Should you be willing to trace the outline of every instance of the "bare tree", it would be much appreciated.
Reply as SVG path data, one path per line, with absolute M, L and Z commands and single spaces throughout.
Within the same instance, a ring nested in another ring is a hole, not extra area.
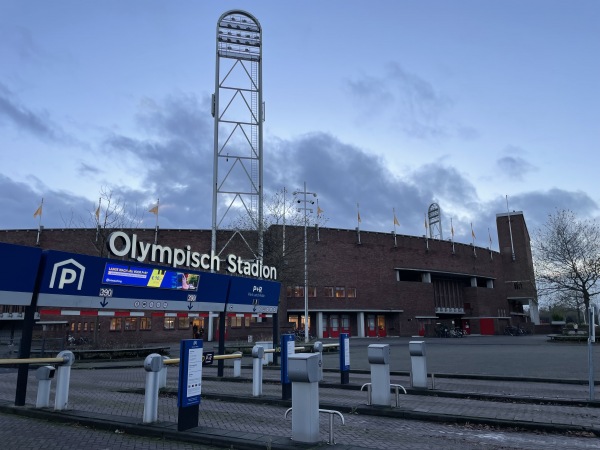
M 297 201 L 284 189 L 277 191 L 263 204 L 266 212 L 263 216 L 263 258 L 271 266 L 277 268 L 278 278 L 283 284 L 298 284 L 303 278 L 304 244 L 303 230 L 305 217 L 304 211 L 299 210 Z M 241 234 L 246 242 L 251 242 L 255 239 L 256 227 L 256 219 L 244 214 L 231 224 L 230 228 Z M 311 235 L 316 235 L 316 227 L 325 224 L 327 220 L 322 214 L 318 215 L 316 204 L 313 213 L 307 215 L 307 226 Z M 316 236 L 312 236 L 308 239 L 316 240 Z
M 109 234 L 115 230 L 137 228 L 141 225 L 142 218 L 136 204 L 131 209 L 124 200 L 114 196 L 114 192 L 108 188 L 102 187 L 100 193 L 100 199 L 97 207 L 88 220 L 94 225 L 95 233 L 92 242 L 93 246 L 101 257 L 107 256 L 108 251 L 106 245 Z
M 535 234 L 533 243 L 534 263 L 539 292 L 543 295 L 562 299 L 566 298 L 582 300 L 586 310 L 589 306 L 591 299 L 599 293 L 598 284 L 600 276 L 600 229 L 597 223 L 589 220 L 579 220 L 574 213 L 568 210 L 560 210 L 553 215 L 549 215 L 547 222 Z

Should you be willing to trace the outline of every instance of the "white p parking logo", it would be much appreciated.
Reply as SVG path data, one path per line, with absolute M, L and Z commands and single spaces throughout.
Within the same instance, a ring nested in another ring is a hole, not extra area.
M 77 290 L 81 290 L 85 271 L 85 267 L 73 259 L 69 259 L 58 263 L 55 263 L 53 267 L 49 288 L 54 288 L 57 273 L 60 272 L 57 289 L 63 289 L 67 285 L 75 283 L 79 277 L 79 280 L 77 286 Z M 63 267 L 71 264 L 73 267 Z

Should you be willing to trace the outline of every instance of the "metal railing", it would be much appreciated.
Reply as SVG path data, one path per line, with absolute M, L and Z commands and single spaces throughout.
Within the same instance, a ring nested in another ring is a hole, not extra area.
M 338 411 L 334 410 L 322 409 L 318 409 L 319 413 L 324 413 L 329 414 L 329 439 L 327 443 L 330 445 L 335 445 L 334 434 L 334 418 L 336 415 L 340 417 L 342 425 L 345 425 L 345 420 L 343 414 Z M 293 411 L 292 406 L 285 411 L 284 418 L 287 419 L 288 414 Z

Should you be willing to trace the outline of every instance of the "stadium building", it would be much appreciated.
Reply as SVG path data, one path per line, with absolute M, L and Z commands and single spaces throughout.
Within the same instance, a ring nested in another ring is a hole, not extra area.
M 506 326 L 532 327 L 539 322 L 536 291 L 529 235 L 522 211 L 496 215 L 499 251 L 446 240 L 354 230 L 310 227 L 306 236 L 306 272 L 304 266 L 303 227 L 272 226 L 265 234 L 265 265 L 281 284 L 279 314 L 228 314 L 225 322 L 226 339 L 249 341 L 271 340 L 274 321 L 278 320 L 280 332 L 304 328 L 306 309 L 311 337 L 334 338 L 343 332 L 360 337 L 434 335 L 441 329 L 460 328 L 465 334 L 502 335 Z M 37 334 L 50 341 L 69 338 L 99 346 L 171 342 L 202 332 L 205 339 L 214 340 L 218 335 L 219 311 L 208 311 L 198 314 L 165 312 L 158 309 L 134 311 L 79 310 L 75 308 L 39 308 Z M 108 250 L 108 234 L 98 229 L 41 229 L 38 237 L 38 230 L 7 230 L 0 233 L 0 241 L 41 248 L 127 260 L 131 255 L 113 255 Z M 119 230 L 143 241 L 204 253 L 211 245 L 211 230 L 167 230 L 151 229 Z M 4 305 L 0 317 L 0 338 L 4 341 L 18 338 L 24 313 L 23 307 Z M 241 232 L 219 231 L 219 240 L 228 242 L 227 251 L 240 255 L 247 264 L 251 259 Z M 227 256 L 220 255 L 222 272 L 227 268 Z

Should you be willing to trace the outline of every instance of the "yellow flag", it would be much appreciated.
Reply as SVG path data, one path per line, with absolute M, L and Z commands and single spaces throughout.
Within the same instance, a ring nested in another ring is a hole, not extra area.
M 159 206 L 158 204 L 156 205 L 148 211 L 148 212 L 152 213 L 156 215 L 158 215 L 158 210 Z
M 97 220 L 99 220 L 100 212 L 100 206 L 98 206 L 95 212 L 95 216 Z
M 34 213 L 33 217 L 35 218 L 35 217 L 43 215 L 42 214 L 42 208 L 43 204 L 40 204 L 40 205 Z
M 475 236 L 475 234 L 471 223 L 472 235 L 473 239 L 477 238 Z
M 324 211 L 318 206 L 317 207 L 317 215 L 321 215 Z
M 400 225 L 395 214 L 394 215 L 394 225 L 398 225 L 398 226 Z

